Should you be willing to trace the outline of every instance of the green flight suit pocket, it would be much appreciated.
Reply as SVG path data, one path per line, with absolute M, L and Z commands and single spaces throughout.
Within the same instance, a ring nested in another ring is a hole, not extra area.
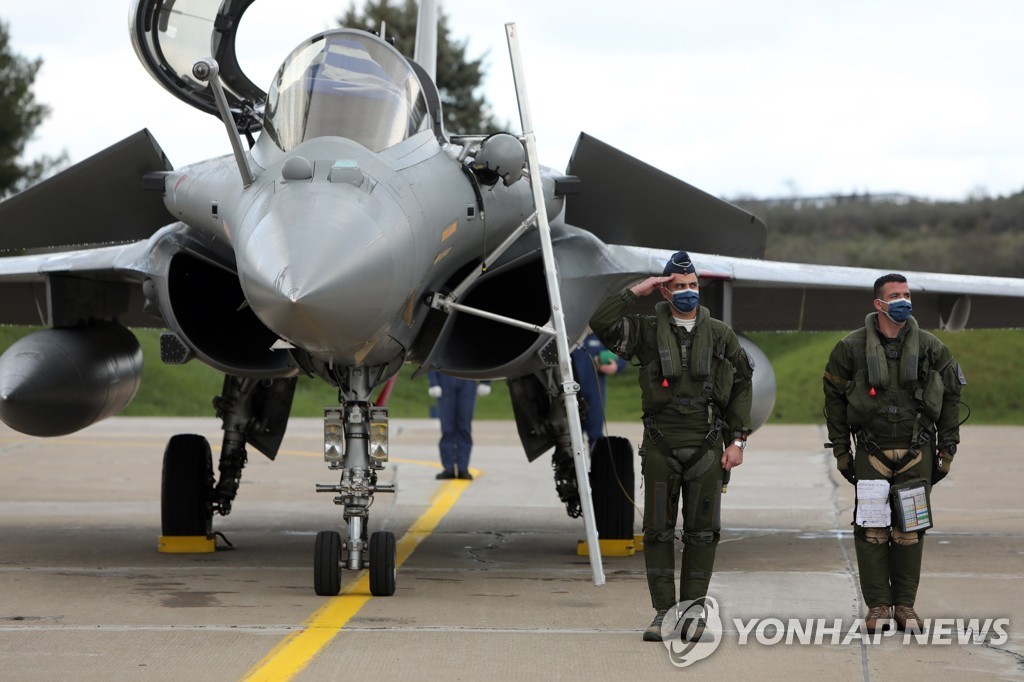
M 847 383 L 844 389 L 847 402 L 847 423 L 853 426 L 864 426 L 873 419 L 878 410 L 879 390 L 869 385 L 867 377 L 867 371 L 862 369 L 857 371 L 852 380 Z
M 944 386 L 941 375 L 933 370 L 929 370 L 922 396 L 922 402 L 924 410 L 924 414 L 934 422 L 938 421 L 942 407 L 944 392 Z
M 662 385 L 665 378 L 661 375 L 661 364 L 655 361 L 647 364 L 641 369 L 643 380 L 641 387 L 643 408 L 645 412 L 656 412 L 670 403 L 672 398 L 672 392 L 670 387 Z
M 717 366 L 714 371 L 714 378 L 712 395 L 717 403 L 723 406 L 728 404 L 731 394 L 736 372 L 731 362 L 724 359 L 718 361 Z

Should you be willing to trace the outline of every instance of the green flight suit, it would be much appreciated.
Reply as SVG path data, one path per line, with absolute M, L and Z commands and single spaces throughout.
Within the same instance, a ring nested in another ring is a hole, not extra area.
M 825 413 L 829 437 L 837 457 L 849 451 L 854 454 L 854 472 L 857 479 L 888 479 L 892 485 L 920 477 L 932 483 L 936 447 L 943 448 L 959 443 L 959 400 L 965 377 L 949 350 L 933 335 L 920 329 L 912 316 L 895 339 L 888 339 L 878 330 L 877 313 L 870 313 L 863 327 L 846 336 L 833 349 L 824 373 Z M 854 538 L 862 591 L 867 606 L 914 605 L 920 579 L 924 531 L 909 534 L 889 529 L 869 529 L 854 524 Z M 921 455 L 898 462 L 916 441 Z M 878 448 L 868 447 L 871 440 Z
M 753 366 L 732 330 L 700 306 L 692 332 L 672 323 L 667 301 L 657 304 L 655 315 L 626 314 L 637 298 L 628 288 L 605 299 L 590 320 L 591 329 L 607 347 L 625 359 L 637 358 L 645 424 L 644 437 L 640 452 L 644 484 L 644 536 L 647 576 L 654 609 L 665 610 L 678 602 L 706 596 L 720 533 L 723 438 L 743 437 L 750 432 Z M 675 591 L 675 530 L 680 500 L 684 519 L 682 564 L 678 600 Z M 705 439 L 713 430 L 713 444 Z

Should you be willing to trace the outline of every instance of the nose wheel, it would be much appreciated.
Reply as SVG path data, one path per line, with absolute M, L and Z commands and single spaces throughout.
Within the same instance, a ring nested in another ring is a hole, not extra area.
M 394 533 L 387 531 L 378 531 L 371 534 L 369 546 L 369 580 L 371 594 L 375 596 L 392 596 L 396 589 L 397 566 L 396 561 L 396 543 Z
M 336 531 L 320 531 L 316 538 L 314 556 L 314 585 L 315 593 L 320 596 L 335 596 L 340 593 L 341 581 L 341 535 Z
M 340 593 L 342 568 L 342 537 L 337 531 L 320 531 L 316 538 L 314 553 L 314 591 L 319 596 L 336 596 Z M 396 542 L 394 534 L 388 531 L 377 531 L 370 536 L 368 562 L 370 591 L 373 596 L 391 596 L 395 593 L 397 572 L 396 555 Z

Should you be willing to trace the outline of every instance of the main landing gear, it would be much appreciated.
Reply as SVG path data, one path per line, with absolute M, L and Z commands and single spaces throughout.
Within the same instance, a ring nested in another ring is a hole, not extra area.
M 379 484 L 376 478 L 388 460 L 388 420 L 386 408 L 373 406 L 369 402 L 370 389 L 369 368 L 347 368 L 340 392 L 343 398 L 341 407 L 324 409 L 324 458 L 331 470 L 341 470 L 341 476 L 338 484 L 316 486 L 317 492 L 335 492 L 334 503 L 343 506 L 343 517 L 348 529 L 345 534 L 330 530 L 318 532 L 314 550 L 314 588 L 317 595 L 334 596 L 340 593 L 342 569 L 357 570 L 368 567 L 371 594 L 375 596 L 392 596 L 396 588 L 396 542 L 393 532 L 379 531 L 370 534 L 367 543 L 369 511 L 375 493 L 394 493 L 394 484 Z
M 224 516 L 230 513 L 247 460 L 246 443 L 250 444 L 272 460 L 276 456 L 284 433 L 296 384 L 296 378 L 262 379 L 243 378 L 227 375 L 220 395 L 212 401 L 224 432 L 218 465 L 219 479 L 215 482 L 210 445 L 204 436 L 193 434 L 174 435 L 166 446 L 163 464 L 161 499 L 162 531 L 159 546 L 161 552 L 184 553 L 214 552 L 216 543 L 212 529 L 212 520 L 215 513 Z
M 212 533 L 212 508 L 210 496 L 214 483 L 211 449 L 205 437 L 194 434 L 177 434 L 170 439 L 165 450 L 162 477 L 161 501 L 162 537 L 187 537 L 206 540 Z

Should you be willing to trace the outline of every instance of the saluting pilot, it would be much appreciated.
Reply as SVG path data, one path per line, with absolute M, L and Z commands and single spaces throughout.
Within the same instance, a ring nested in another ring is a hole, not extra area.
M 699 304 L 699 283 L 695 268 L 686 252 L 677 252 L 666 263 L 661 277 L 652 277 L 605 300 L 590 319 L 592 330 L 610 350 L 627 359 L 636 357 L 640 365 L 638 376 L 642 397 L 644 436 L 640 450 L 644 482 L 644 544 L 648 584 L 656 616 L 642 636 L 645 641 L 661 641 L 664 617 L 677 602 L 675 587 L 675 530 L 680 498 L 683 506 L 683 547 L 678 602 L 699 601 L 707 595 L 720 533 L 720 508 L 723 472 L 741 464 L 747 436 L 751 430 L 752 378 L 753 366 L 732 329 Z M 640 298 L 659 290 L 664 300 L 655 306 L 655 315 L 628 314 L 626 310 Z M 703 632 L 701 623 L 686 632 L 691 641 L 697 641 Z

